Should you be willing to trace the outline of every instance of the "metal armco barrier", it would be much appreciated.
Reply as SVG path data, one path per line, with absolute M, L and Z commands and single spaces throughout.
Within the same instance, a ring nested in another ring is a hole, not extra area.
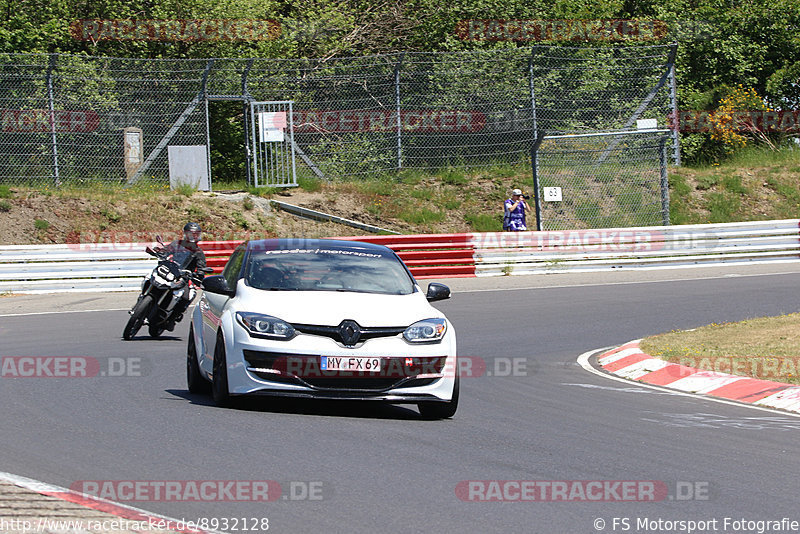
M 418 278 L 451 277 L 470 277 L 475 276 L 474 248 L 471 244 L 474 234 L 422 234 L 424 235 L 388 236 L 365 236 L 346 238 L 348 239 L 384 245 L 394 250 L 409 268 L 414 276 Z
M 733 264 L 784 261 L 800 261 L 800 219 L 787 220 L 697 225 L 533 232 L 474 234 L 470 244 L 475 248 L 476 276 L 546 273 L 630 269 L 676 268 L 718 264 Z
M 417 278 L 463 277 L 631 269 L 675 268 L 708 265 L 800 261 L 800 219 L 738 223 L 564 231 L 381 236 L 359 236 L 346 239 L 382 244 L 395 250 Z M 22 245 L 0 246 L 0 292 L 27 293 L 71 291 L 114 291 L 139 289 L 142 277 L 152 270 L 155 260 L 143 252 L 148 243 L 92 243 L 61 245 Z M 201 242 L 209 264 L 219 273 L 239 241 Z

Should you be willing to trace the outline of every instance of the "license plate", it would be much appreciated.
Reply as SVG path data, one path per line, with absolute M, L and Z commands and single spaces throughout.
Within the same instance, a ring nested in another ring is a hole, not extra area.
M 375 372 L 379 372 L 381 365 L 381 359 L 373 357 L 329 357 L 321 356 L 321 370 L 338 371 L 352 371 Z

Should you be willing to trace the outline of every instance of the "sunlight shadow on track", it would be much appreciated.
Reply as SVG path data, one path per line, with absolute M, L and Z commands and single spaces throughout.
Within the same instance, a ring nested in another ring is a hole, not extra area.
M 244 411 L 293 415 L 308 415 L 326 417 L 368 418 L 373 419 L 413 420 L 424 420 L 415 409 L 405 406 L 394 405 L 380 402 L 337 400 L 297 399 L 281 397 L 257 396 L 239 399 L 233 409 L 239 411 Z M 170 389 L 165 391 L 173 396 L 187 400 L 196 405 L 216 407 L 209 396 L 192 394 L 185 390 Z

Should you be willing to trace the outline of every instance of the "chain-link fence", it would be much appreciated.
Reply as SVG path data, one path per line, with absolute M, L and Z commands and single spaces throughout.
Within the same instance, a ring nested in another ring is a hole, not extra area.
M 161 180 L 166 180 L 168 164 L 165 149 L 145 167 L 141 165 L 170 131 L 169 144 L 178 145 L 206 144 L 206 118 L 202 98 L 202 79 L 207 60 L 145 60 L 59 55 L 1 54 L 0 62 L 0 183 L 33 184 L 57 184 L 67 181 L 123 181 L 133 167 L 125 159 L 137 158 L 136 167 Z M 126 137 L 122 134 L 126 128 L 142 129 L 140 145 L 125 147 Z
M 311 176 L 330 180 L 391 174 L 407 169 L 472 168 L 533 163 L 532 150 L 537 134 L 546 131 L 549 138 L 540 148 L 534 169 L 541 187 L 561 187 L 565 196 L 561 202 L 541 198 L 542 228 L 621 226 L 661 223 L 668 211 L 662 197 L 665 152 L 678 163 L 677 130 L 668 131 L 671 141 L 644 135 L 610 135 L 568 138 L 564 134 L 636 131 L 637 120 L 648 119 L 663 129 L 676 109 L 674 66 L 676 46 L 541 46 L 447 53 L 407 53 L 351 58 L 273 60 L 269 59 L 186 59 L 152 60 L 59 55 L 0 54 L 0 184 L 57 185 L 70 182 L 165 183 L 169 180 L 168 146 L 201 145 L 208 149 L 210 170 L 216 158 L 242 161 L 234 175 L 211 178 L 253 183 L 258 148 L 248 107 L 255 101 L 292 101 L 293 153 L 297 158 L 297 177 Z M 241 110 L 223 118 L 212 114 L 237 106 L 209 110 L 217 101 L 242 102 Z
M 533 200 L 537 213 L 537 230 L 557 230 L 591 228 L 613 228 L 669 224 L 669 194 L 667 178 L 667 152 L 668 130 L 647 132 L 607 133 L 545 136 L 538 148 L 535 159 L 535 180 L 539 193 Z
M 167 181 L 167 145 L 213 145 L 219 132 L 208 130 L 208 103 L 220 100 L 293 100 L 296 149 L 301 156 L 297 172 L 333 179 L 345 176 L 373 175 L 407 169 L 477 166 L 530 161 L 530 147 L 537 129 L 560 133 L 630 129 L 637 119 L 653 118 L 663 127 L 674 108 L 674 80 L 672 74 L 675 46 L 621 47 L 534 47 L 446 53 L 414 53 L 320 60 L 217 59 L 153 60 L 57 55 L 0 54 L 0 102 L 2 117 L 0 132 L 0 183 L 56 183 L 75 180 L 137 181 L 143 178 Z M 227 122 L 240 140 L 241 153 L 224 155 L 244 158 L 248 129 L 244 112 Z

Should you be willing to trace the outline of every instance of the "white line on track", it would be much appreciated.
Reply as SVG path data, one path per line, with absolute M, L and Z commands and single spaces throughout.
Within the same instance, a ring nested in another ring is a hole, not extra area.
M 629 386 L 634 385 L 680 396 L 690 397 L 697 399 L 711 401 L 738 407 L 748 408 L 791 417 L 800 418 L 800 414 L 787 411 L 784 411 L 726 399 L 674 390 L 668 388 L 631 380 L 600 371 L 589 363 L 589 358 L 594 354 L 606 351 L 615 348 L 612 346 L 588 351 L 578 356 L 577 363 L 587 371 L 607 379 L 621 382 Z

